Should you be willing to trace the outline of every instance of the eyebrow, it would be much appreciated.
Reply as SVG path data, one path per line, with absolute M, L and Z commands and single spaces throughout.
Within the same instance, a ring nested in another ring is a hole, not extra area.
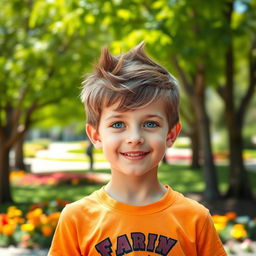
M 121 114 L 118 114 L 114 115 L 116 114 L 112 115 L 106 118 L 106 120 L 115 119 L 123 118 L 125 116 Z
M 107 118 L 106 119 L 106 120 L 115 119 L 123 118 L 126 116 L 123 114 L 117 114 L 115 115 L 116 114 L 112 115 Z M 147 115 L 145 116 L 146 120 L 148 118 L 157 118 L 161 120 L 165 120 L 164 119 L 162 116 L 155 114 L 149 114 L 151 115 Z

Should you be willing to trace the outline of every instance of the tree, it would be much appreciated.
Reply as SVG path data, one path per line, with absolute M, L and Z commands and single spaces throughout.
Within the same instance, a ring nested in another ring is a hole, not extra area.
M 224 102 L 225 108 L 225 118 L 228 130 L 228 137 L 230 156 L 230 168 L 229 187 L 226 196 L 240 198 L 248 198 L 252 197 L 252 194 L 245 169 L 243 157 L 243 137 L 242 133 L 243 129 L 245 116 L 256 87 L 256 55 L 255 57 L 256 45 L 255 26 L 253 20 L 255 21 L 256 6 L 255 1 L 249 1 L 246 5 L 244 4 L 245 10 L 241 13 L 236 13 L 234 7 L 238 1 L 227 1 L 224 16 L 225 31 L 228 36 L 224 62 L 225 64 L 225 84 L 218 87 L 218 91 Z M 247 54 L 247 74 L 248 72 L 247 86 L 241 94 L 243 96 L 239 98 L 236 92 L 239 86 L 236 81 L 235 68 L 237 62 L 243 63 L 243 54 Z M 242 39 L 243 50 L 240 45 L 238 50 L 234 45 Z M 235 97 L 240 99 L 239 103 L 236 102 Z M 246 53 L 243 52 L 245 48 Z
M 9 174 L 10 168 L 9 157 L 10 149 L 14 146 L 17 141 L 21 140 L 31 125 L 41 117 L 36 115 L 36 111 L 50 104 L 55 104 L 66 98 L 70 100 L 79 101 L 79 92 L 78 88 L 86 66 L 95 55 L 94 47 L 98 48 L 96 44 L 91 44 L 92 40 L 97 37 L 89 27 L 85 31 L 83 22 L 72 23 L 72 19 L 77 20 L 78 18 L 82 21 L 88 13 L 80 10 L 74 6 L 75 9 L 71 9 L 65 5 L 59 7 L 57 2 L 37 1 L 26 0 L 24 1 L 8 1 L 6 0 L 2 6 L 0 21 L 2 37 L 0 43 L 1 52 L 0 65 L 3 71 L 0 75 L 1 86 L 0 90 L 0 203 L 8 202 L 12 202 L 12 198 L 10 189 Z M 60 21 L 60 17 L 54 13 L 54 8 L 59 8 L 58 10 L 64 12 L 70 11 L 66 17 Z M 91 40 L 84 41 L 87 36 Z

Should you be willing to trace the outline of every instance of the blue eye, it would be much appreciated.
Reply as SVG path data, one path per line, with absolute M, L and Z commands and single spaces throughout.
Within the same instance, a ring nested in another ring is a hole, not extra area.
M 159 126 L 158 123 L 157 123 L 153 121 L 147 121 L 146 123 L 145 121 L 144 127 L 149 128 L 154 128 Z
M 112 124 L 111 127 L 114 128 L 118 129 L 126 127 L 125 126 L 123 122 L 116 122 Z

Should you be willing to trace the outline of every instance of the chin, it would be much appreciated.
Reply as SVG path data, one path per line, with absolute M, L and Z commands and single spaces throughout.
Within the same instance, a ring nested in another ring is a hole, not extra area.
M 146 170 L 140 170 L 136 169 L 138 170 L 128 170 L 127 172 L 127 170 L 123 172 L 126 176 L 141 177 L 147 174 L 148 172 L 149 174 L 149 170 L 145 171 Z

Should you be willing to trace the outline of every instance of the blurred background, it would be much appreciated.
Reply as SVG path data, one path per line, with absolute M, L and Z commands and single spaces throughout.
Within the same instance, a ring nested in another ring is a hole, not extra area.
M 144 40 L 147 53 L 156 61 L 167 68 L 179 80 L 181 97 L 180 112 L 183 129 L 173 148 L 167 151 L 159 172 L 159 176 L 162 182 L 205 203 L 213 213 L 223 214 L 229 209 L 238 214 L 246 214 L 250 217 L 256 216 L 255 202 L 256 182 L 256 0 L 217 0 L 213 1 L 193 0 L 32 0 L 1 0 L 0 21 L 0 208 L 0 246 L 25 243 L 24 247 L 32 247 L 36 244 L 48 247 L 58 217 L 49 215 L 60 211 L 66 203 L 76 200 L 90 193 L 108 181 L 110 172 L 108 164 L 101 152 L 90 147 L 84 129 L 86 117 L 79 97 L 83 76 L 92 70 L 93 65 L 99 56 L 102 47 L 107 45 L 115 56 L 125 52 Z M 10 225 L 10 214 L 16 222 Z M 20 226 L 19 232 L 14 231 Z M 24 217 L 28 212 L 30 217 Z

